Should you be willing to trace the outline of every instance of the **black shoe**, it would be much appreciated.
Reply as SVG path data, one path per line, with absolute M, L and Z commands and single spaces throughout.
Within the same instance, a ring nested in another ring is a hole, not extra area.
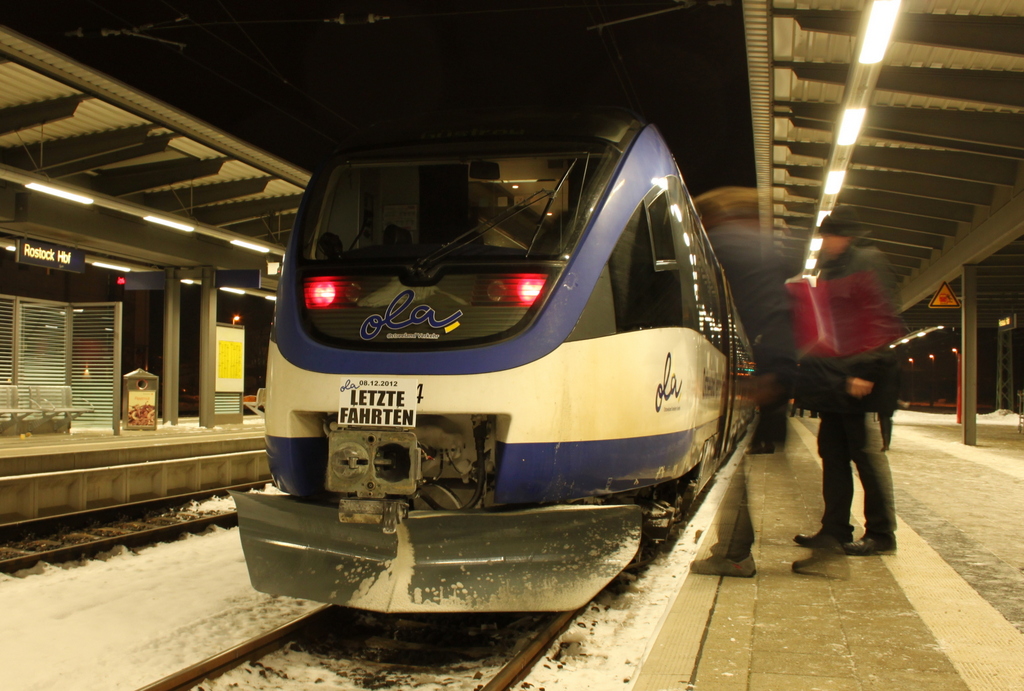
M 775 447 L 773 443 L 769 442 L 757 442 L 748 447 L 747 454 L 749 455 L 772 454 L 775 452 Z
M 856 541 L 845 543 L 842 546 L 845 553 L 852 556 L 869 556 L 881 554 L 890 554 L 896 552 L 896 541 L 894 537 L 865 537 Z
M 693 562 L 690 569 L 691 572 L 703 575 L 712 575 L 747 578 L 753 577 L 756 573 L 755 562 L 750 554 L 740 561 L 734 561 L 726 557 L 713 556 L 707 559 Z
M 807 535 L 799 534 L 794 537 L 794 542 L 801 546 L 809 548 L 831 548 L 840 546 L 844 542 L 831 535 L 821 532 L 811 535 Z

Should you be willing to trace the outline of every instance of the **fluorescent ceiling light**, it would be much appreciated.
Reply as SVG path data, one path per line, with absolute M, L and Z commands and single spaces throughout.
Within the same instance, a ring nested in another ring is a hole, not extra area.
M 90 198 L 53 187 L 33 182 L 25 185 L 27 188 L 69 200 L 84 204 L 91 204 L 95 201 Z
M 5 249 L 12 252 L 16 251 L 16 246 L 10 245 L 11 246 L 6 246 Z
M 220 287 L 220 290 L 237 294 L 246 294 L 245 290 L 229 287 Z
M 184 278 L 186 279 L 180 279 L 180 282 L 184 284 L 191 285 L 195 283 L 194 279 L 190 279 Z
M 821 247 L 824 240 L 820 237 L 814 237 L 811 239 L 810 246 L 810 251 L 818 251 Z
M 150 215 L 144 217 L 144 220 L 173 228 L 187 232 L 191 232 L 195 230 L 195 227 L 190 225 Z
M 93 261 L 90 263 L 94 266 L 124 272 L 130 272 L 131 268 L 97 261 Z
M 276 295 L 264 295 L 265 299 L 272 301 L 276 301 Z
M 231 240 L 231 244 L 248 249 L 264 253 L 267 253 L 271 250 L 268 248 L 258 245 L 240 240 Z
M 831 211 L 819 211 L 815 226 L 820 226 L 824 219 L 829 215 L 830 215 Z
M 816 265 L 816 257 L 812 257 L 807 258 L 805 265 L 805 269 L 810 270 L 814 269 Z
M 836 194 L 841 190 L 846 170 L 829 171 L 826 181 L 824 191 L 825 194 Z
M 837 145 L 851 145 L 855 143 L 858 137 L 866 112 L 866 108 L 853 108 L 845 110 L 837 140 Z
M 880 62 L 884 56 L 889 42 L 892 30 L 900 9 L 900 0 L 875 0 L 872 5 L 869 19 L 859 59 L 861 64 L 872 64 Z

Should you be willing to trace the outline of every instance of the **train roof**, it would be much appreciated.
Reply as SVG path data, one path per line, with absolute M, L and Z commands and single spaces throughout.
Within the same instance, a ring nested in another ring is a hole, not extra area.
M 560 140 L 609 145 L 622 150 L 646 123 L 636 114 L 625 109 L 608 107 L 579 110 L 528 109 L 488 109 L 438 112 L 405 119 L 380 122 L 356 134 L 339 147 L 338 154 L 353 153 L 374 150 L 438 145 L 459 146 L 482 142 L 530 142 Z

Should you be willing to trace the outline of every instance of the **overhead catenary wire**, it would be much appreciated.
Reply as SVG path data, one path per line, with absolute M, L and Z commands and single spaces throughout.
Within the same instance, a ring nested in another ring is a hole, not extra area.
M 190 25 L 200 29 L 229 48 L 243 58 L 269 74 L 270 74 L 314 104 L 325 110 L 353 129 L 359 129 L 358 125 L 353 122 L 291 82 L 283 76 L 256 45 L 229 11 L 228 15 L 232 20 L 232 24 L 238 27 L 249 40 L 264 59 L 270 65 L 269 69 L 227 40 L 200 24 L 188 19 Z M 167 0 L 161 0 L 162 4 L 180 15 L 184 14 Z M 307 123 L 303 123 L 336 144 L 336 139 L 330 135 L 320 131 Z M 224 3 L 219 2 L 222 8 Z
M 326 132 L 282 107 L 278 104 L 243 86 L 236 81 L 212 68 L 205 62 L 192 58 L 183 51 L 176 50 L 172 51 L 183 59 L 231 85 L 244 93 L 334 144 L 338 141 L 333 135 Z M 314 103 L 324 108 L 350 127 L 358 130 L 358 126 L 326 106 L 318 102 L 293 84 L 285 82 L 287 86 L 300 93 Z M 132 24 L 116 13 L 99 4 L 96 0 L 87 0 L 90 4 L 126 25 Z M 229 43 L 224 42 L 243 57 L 266 71 L 265 67 L 240 51 Z M 156 25 L 147 25 L 153 29 L 171 28 Z M 71 35 L 83 35 L 80 31 Z M 222 39 L 211 33 L 215 38 Z M 174 8 L 168 5 L 173 10 Z
M 599 34 L 603 45 L 610 58 L 613 70 L 618 80 L 629 107 L 641 115 L 644 113 L 621 53 L 612 31 L 600 31 Z M 602 22 L 605 18 L 604 11 L 601 1 L 595 1 L 597 14 Z M 588 4 L 587 8 L 594 22 L 596 20 L 594 9 Z

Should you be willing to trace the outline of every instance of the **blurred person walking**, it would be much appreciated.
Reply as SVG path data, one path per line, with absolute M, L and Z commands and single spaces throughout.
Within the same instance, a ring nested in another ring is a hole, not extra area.
M 896 548 L 896 524 L 891 473 L 886 455 L 868 449 L 867 412 L 889 415 L 895 409 L 898 392 L 898 364 L 885 345 L 905 332 L 895 309 L 895 278 L 883 254 L 876 248 L 859 242 L 862 231 L 855 213 L 850 207 L 837 207 L 821 224 L 823 264 L 814 290 L 832 320 L 821 339 L 801 361 L 796 390 L 797 405 L 819 411 L 818 451 L 822 461 L 822 489 L 825 506 L 820 529 L 815 535 L 798 535 L 793 539 L 804 547 L 825 548 L 840 546 L 847 555 L 863 556 L 893 552 Z M 851 462 L 855 465 L 864 491 L 865 534 L 854 542 L 850 516 L 854 491 Z
M 693 200 L 707 233 L 712 247 L 730 285 L 738 315 L 752 346 L 755 363 L 755 396 L 761 415 L 747 453 L 772 453 L 784 443 L 786 434 L 786 412 L 797 368 L 789 296 L 785 287 L 786 275 L 769 233 L 764 232 L 760 224 L 757 189 L 740 187 L 723 187 L 704 193 Z M 737 503 L 735 522 L 720 521 L 719 544 L 712 549 L 712 557 L 694 564 L 690 569 L 697 573 L 732 576 L 753 576 L 756 570 L 750 550 L 754 540 L 754 533 L 747 503 L 745 469 L 741 463 L 731 489 Z

